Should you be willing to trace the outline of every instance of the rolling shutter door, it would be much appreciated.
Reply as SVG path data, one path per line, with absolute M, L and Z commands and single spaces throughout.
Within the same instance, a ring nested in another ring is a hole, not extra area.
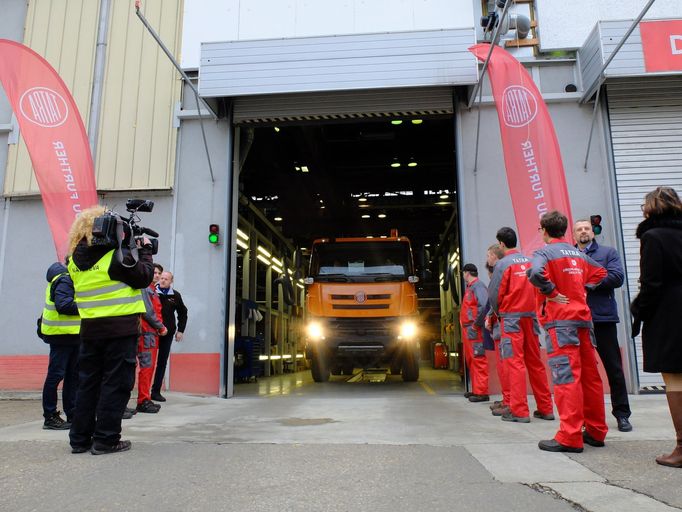
M 640 206 L 646 193 L 659 186 L 672 186 L 680 193 L 682 189 L 682 83 L 681 77 L 658 77 L 613 81 L 609 81 L 607 87 L 609 113 L 619 205 L 621 215 L 625 252 L 625 261 L 630 300 L 634 298 L 638 291 L 640 241 L 635 237 L 636 226 L 643 220 Z M 663 382 L 660 374 L 644 373 L 642 369 L 641 336 L 635 342 L 640 382 L 641 387 L 662 386 Z
M 446 115 L 453 113 L 453 89 L 449 87 L 383 89 L 286 94 L 239 97 L 234 100 L 234 122 L 241 124 L 270 124 L 288 122 L 331 121 L 343 119 L 352 119 L 386 117 Z

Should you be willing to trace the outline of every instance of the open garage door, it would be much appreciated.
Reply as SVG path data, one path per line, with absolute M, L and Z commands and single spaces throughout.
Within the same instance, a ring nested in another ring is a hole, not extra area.
M 416 117 L 453 114 L 453 88 L 446 87 L 412 89 L 383 89 L 356 91 L 327 92 L 241 97 L 236 99 L 234 105 L 234 122 L 238 124 L 264 125 L 291 122 L 328 121 L 351 119 Z

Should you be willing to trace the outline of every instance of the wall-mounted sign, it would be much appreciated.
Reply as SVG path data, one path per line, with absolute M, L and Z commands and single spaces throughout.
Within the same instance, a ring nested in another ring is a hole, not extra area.
M 649 21 L 640 23 L 640 29 L 646 72 L 682 71 L 682 20 L 669 20 L 665 21 Z

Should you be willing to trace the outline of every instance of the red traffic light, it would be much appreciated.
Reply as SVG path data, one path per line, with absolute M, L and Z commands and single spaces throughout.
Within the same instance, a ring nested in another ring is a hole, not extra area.
M 590 220 L 594 234 L 597 235 L 601 234 L 602 230 L 601 221 L 602 223 L 602 216 L 600 215 L 590 215 Z
M 211 224 L 209 227 L 209 234 L 208 239 L 211 244 L 219 244 L 220 240 L 219 231 L 219 225 L 217 224 Z

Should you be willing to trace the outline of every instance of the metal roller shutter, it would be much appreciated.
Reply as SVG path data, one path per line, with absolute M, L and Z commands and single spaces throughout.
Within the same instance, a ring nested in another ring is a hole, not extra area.
M 619 205 L 621 214 L 625 253 L 625 260 L 629 290 L 631 301 L 638 291 L 640 241 L 635 237 L 636 226 L 642 221 L 641 205 L 645 194 L 659 186 L 671 186 L 682 193 L 682 102 L 682 77 L 657 77 L 615 81 L 609 81 L 607 87 L 609 112 Z M 660 374 L 643 373 L 642 368 L 641 337 L 635 342 L 641 387 L 662 386 L 663 382 Z
M 236 98 L 234 105 L 234 122 L 242 124 L 272 124 L 285 122 L 318 121 L 363 118 L 384 117 L 440 115 L 453 113 L 453 89 L 449 87 L 430 87 L 432 88 L 384 89 L 288 94 L 253 96 Z

